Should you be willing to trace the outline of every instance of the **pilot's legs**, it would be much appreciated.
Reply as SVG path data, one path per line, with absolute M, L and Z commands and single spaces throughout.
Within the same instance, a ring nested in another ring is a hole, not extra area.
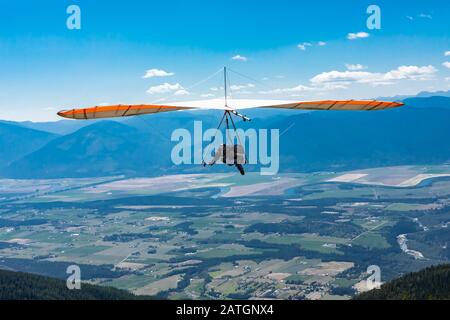
M 240 164 L 235 164 L 235 165 L 239 171 L 241 175 L 245 175 L 245 172 L 243 166 Z

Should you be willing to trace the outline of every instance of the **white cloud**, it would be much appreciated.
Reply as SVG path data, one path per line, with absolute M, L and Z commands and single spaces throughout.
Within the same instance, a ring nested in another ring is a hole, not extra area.
M 432 15 L 431 14 L 421 13 L 420 14 L 416 16 L 419 18 L 426 19 L 431 19 L 429 20 L 433 19 Z M 415 17 L 411 16 L 410 17 L 409 15 L 405 17 L 411 21 L 415 20 Z
M 271 90 L 267 91 L 261 91 L 258 93 L 265 94 L 275 94 L 290 93 L 294 93 L 309 92 L 314 90 L 314 88 L 307 86 L 302 85 L 298 85 L 298 86 L 286 88 L 276 89 Z
M 307 47 L 311 47 L 314 46 L 313 43 L 309 42 L 304 42 L 297 45 L 297 48 L 303 51 L 306 51 Z M 323 41 L 320 41 L 315 44 L 318 46 L 326 46 L 327 44 L 327 43 Z
M 367 67 L 360 64 L 345 64 L 346 68 L 351 71 L 354 71 L 367 69 Z
M 178 90 L 173 94 L 177 96 L 186 95 L 190 95 L 190 94 L 187 90 L 183 89 L 179 90 Z
M 401 66 L 396 69 L 383 73 L 376 73 L 361 71 L 336 71 L 324 72 L 317 75 L 310 80 L 312 84 L 318 86 L 326 84 L 334 84 L 344 86 L 346 86 L 352 83 L 358 83 L 369 84 L 373 86 L 392 84 L 396 81 L 401 80 L 431 80 L 437 71 L 435 67 L 431 65 L 421 67 L 415 66 Z
M 444 65 L 445 67 L 450 69 L 450 62 L 448 61 L 447 61 L 443 63 L 443 67 Z
M 358 39 L 367 38 L 370 36 L 367 32 L 358 32 L 356 33 L 348 33 L 347 38 L 347 39 L 352 40 Z
M 147 93 L 152 94 L 161 94 L 175 91 L 177 92 L 185 89 L 178 83 L 174 84 L 164 83 L 165 84 L 150 87 L 147 91 Z
M 158 69 L 148 69 L 143 77 L 144 78 L 162 77 L 166 77 L 175 75 L 176 74 L 172 72 L 168 72 L 164 70 Z
M 305 51 L 307 47 L 312 46 L 312 44 L 308 42 L 304 42 L 300 44 L 297 45 L 299 46 L 297 46 L 300 50 Z
M 433 17 L 429 14 L 421 13 L 419 16 L 420 18 L 433 19 Z
M 370 78 L 374 77 L 374 73 L 359 71 L 331 71 L 327 72 L 323 72 L 313 77 L 310 81 L 315 85 L 320 85 L 328 83 L 338 83 L 347 84 L 353 82 L 362 82 Z
M 433 80 L 438 70 L 433 65 L 423 66 L 402 66 L 384 73 L 380 72 L 374 72 L 362 71 L 365 67 L 359 64 L 352 65 L 348 64 L 346 68 L 352 68 L 356 70 L 336 71 L 329 71 L 318 74 L 309 80 L 309 84 L 305 85 L 301 84 L 296 86 L 284 88 L 280 88 L 267 91 L 259 91 L 258 94 L 265 94 L 297 96 L 314 93 L 320 95 L 325 94 L 332 90 L 340 90 L 347 89 L 353 84 L 361 84 L 368 85 L 373 87 L 377 86 L 394 84 L 403 80 L 418 81 Z
M 309 93 L 314 92 L 318 93 L 331 90 L 342 89 L 346 89 L 345 85 L 334 83 L 324 83 L 318 85 L 313 83 L 310 86 L 302 85 L 301 84 L 293 87 L 275 89 L 267 91 L 260 91 L 259 94 L 288 94 L 293 97 L 297 97 L 304 93 Z
M 251 83 L 247 83 L 249 84 L 239 85 L 231 85 L 230 88 L 231 90 L 236 91 L 244 89 L 253 88 L 255 87 L 255 85 Z
M 200 95 L 203 99 L 204 98 L 214 97 L 214 94 L 206 93 L 208 94 L 202 94 Z
M 390 71 L 383 76 L 387 80 L 400 80 L 404 79 L 417 80 L 430 80 L 438 70 L 433 66 L 429 65 L 420 67 L 416 66 L 401 66 L 394 70 Z
M 446 56 L 450 56 L 450 51 L 447 51 L 443 54 Z
M 248 61 L 248 58 L 244 56 L 238 54 L 238 55 L 233 56 L 231 59 L 233 60 L 245 62 Z

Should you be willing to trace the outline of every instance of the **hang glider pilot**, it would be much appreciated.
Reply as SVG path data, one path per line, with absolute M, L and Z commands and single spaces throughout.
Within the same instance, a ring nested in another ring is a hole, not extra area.
M 238 144 L 230 145 L 222 144 L 216 152 L 213 159 L 209 163 L 210 167 L 218 162 L 232 166 L 236 166 L 236 167 L 242 175 L 246 175 L 244 170 L 243 165 L 247 163 L 243 146 Z

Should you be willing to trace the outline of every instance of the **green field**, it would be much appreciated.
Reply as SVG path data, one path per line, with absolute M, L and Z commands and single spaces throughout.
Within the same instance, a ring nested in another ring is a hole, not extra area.
M 59 190 L 61 182 L 41 181 L 40 185 L 51 185 L 48 194 L 34 194 L 31 182 L 20 182 L 17 188 L 24 192 L 31 190 L 28 198 L 3 202 L 0 211 L 0 254 L 3 267 L 65 278 L 67 264 L 80 264 L 93 269 L 81 270 L 83 275 L 93 275 L 89 281 L 170 299 L 209 299 L 232 298 L 304 299 L 315 294 L 334 299 L 349 298 L 348 294 L 337 297 L 333 288 L 350 288 L 367 276 L 366 269 L 369 265 L 379 265 L 386 280 L 450 258 L 441 240 L 447 231 L 450 190 L 450 180 L 431 180 L 419 187 L 399 188 L 347 183 L 331 183 L 326 181 L 346 173 L 325 173 L 284 174 L 274 178 L 251 173 L 244 178 L 234 174 L 220 174 L 179 177 L 145 178 L 134 186 L 132 178 L 86 188 L 88 181 L 76 182 L 73 188 Z M 430 170 L 441 172 L 449 168 L 411 167 L 377 168 L 360 171 L 369 174 L 365 179 L 385 183 L 393 183 Z M 407 233 L 409 248 L 420 251 L 426 258 L 418 260 L 400 248 L 396 241 L 398 234 Z M 244 196 L 222 197 L 231 189 L 227 186 L 243 187 L 243 191 L 251 191 Z M 284 190 L 281 182 L 294 182 L 294 187 Z M 14 182 L 8 181 L 7 189 L 14 189 Z
M 355 240 L 351 241 L 352 245 L 359 245 L 364 247 L 373 248 L 379 248 L 383 249 L 385 248 L 389 248 L 390 246 L 386 239 L 381 235 L 379 233 L 373 232 L 368 232 L 366 233 L 365 233 Z

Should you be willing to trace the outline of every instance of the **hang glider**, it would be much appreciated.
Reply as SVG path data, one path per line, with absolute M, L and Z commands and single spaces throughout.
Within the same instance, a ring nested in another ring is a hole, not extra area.
M 82 120 L 108 118 L 137 116 L 174 111 L 188 110 L 215 109 L 223 111 L 223 115 L 217 130 L 225 123 L 227 129 L 230 129 L 230 122 L 234 131 L 238 132 L 232 115 L 239 117 L 246 121 L 250 121 L 250 118 L 238 112 L 237 110 L 256 108 L 273 108 L 299 110 L 308 110 L 373 111 L 399 107 L 403 106 L 403 103 L 372 100 L 338 100 L 304 101 L 263 100 L 229 99 L 227 91 L 228 84 L 227 73 L 227 69 L 224 67 L 224 99 L 217 99 L 176 103 L 172 103 L 168 105 L 158 104 L 122 105 L 99 106 L 59 111 L 58 115 L 65 118 Z M 225 144 L 216 152 L 215 159 L 223 159 L 225 164 L 235 166 L 243 176 L 245 174 L 243 166 L 247 161 L 237 161 L 241 158 L 245 160 L 245 153 L 242 151 L 240 156 L 238 156 L 238 150 L 244 150 L 238 134 L 239 145 L 234 144 L 234 142 L 230 145 Z M 232 159 L 232 163 L 228 163 L 226 159 Z M 217 161 L 212 161 L 209 165 L 213 165 Z M 203 160 L 204 166 L 208 165 Z
M 237 110 L 256 108 L 273 108 L 299 110 L 311 110 L 370 111 L 389 109 L 403 106 L 403 103 L 372 100 L 333 100 L 311 101 L 294 101 L 272 100 L 259 100 L 229 99 L 226 106 L 223 99 L 215 99 L 211 100 L 207 100 L 175 103 L 168 105 L 151 104 L 98 106 L 86 108 L 66 110 L 58 112 L 58 115 L 65 118 L 86 120 L 91 119 L 137 116 L 141 115 L 183 110 L 206 109 L 213 109 L 227 111 L 237 115 Z

